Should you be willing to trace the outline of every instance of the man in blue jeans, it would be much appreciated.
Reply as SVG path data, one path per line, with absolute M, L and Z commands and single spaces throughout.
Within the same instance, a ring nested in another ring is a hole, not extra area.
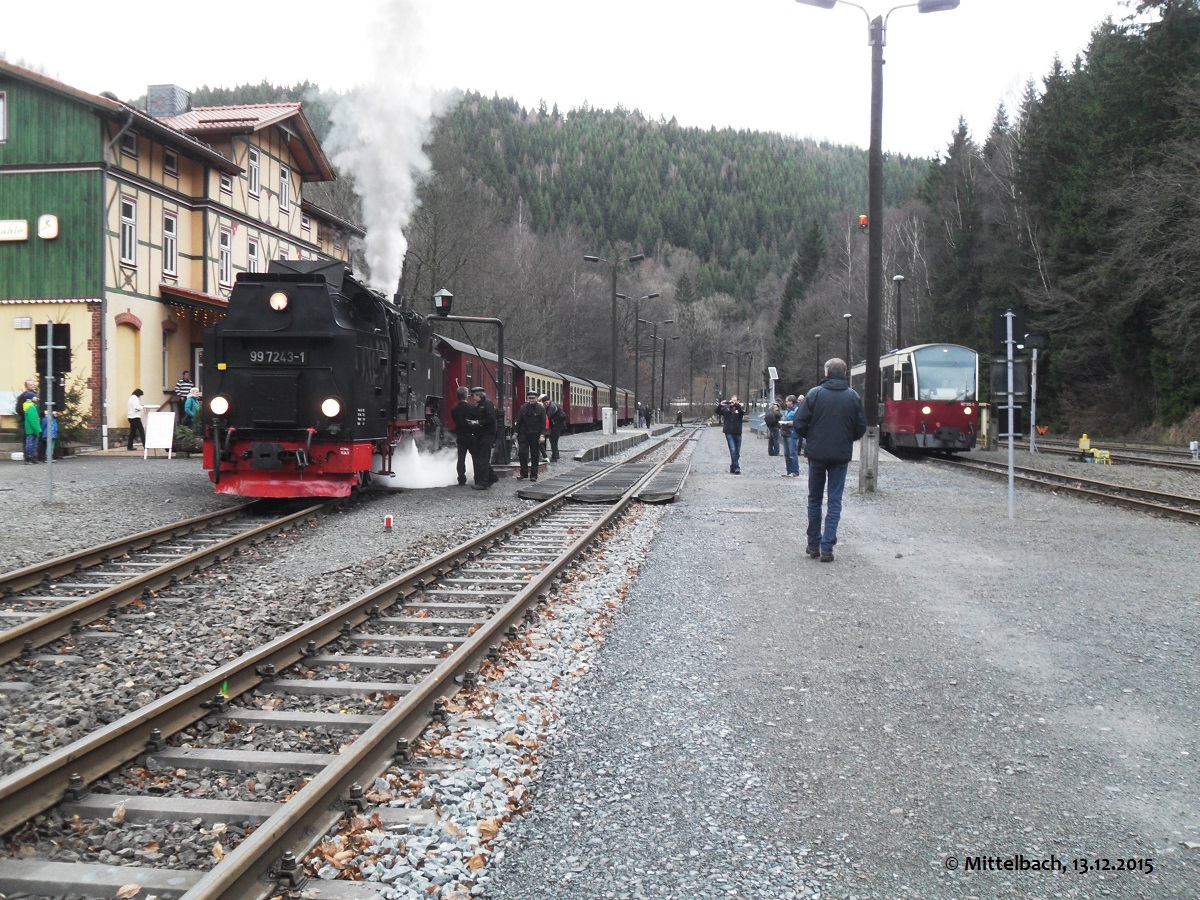
M 833 548 L 837 541 L 837 530 L 841 515 L 842 499 L 848 466 L 853 454 L 853 444 L 864 435 L 867 428 L 864 407 L 860 397 L 848 384 L 846 363 L 838 358 L 832 358 L 824 364 L 825 378 L 820 385 L 809 391 L 795 416 L 794 429 L 806 442 L 806 454 L 809 460 L 807 554 L 824 562 L 833 562 Z M 822 529 L 822 497 L 827 487 L 828 501 Z
M 740 475 L 740 452 L 742 441 L 743 428 L 742 424 L 746 414 L 745 408 L 741 405 L 736 395 L 727 400 L 722 400 L 716 409 L 715 414 L 723 418 L 723 432 L 726 438 L 730 454 L 730 474 Z

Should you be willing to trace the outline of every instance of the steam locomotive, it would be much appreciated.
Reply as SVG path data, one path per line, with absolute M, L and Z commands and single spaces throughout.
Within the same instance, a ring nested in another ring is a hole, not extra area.
M 395 449 L 406 436 L 435 446 L 444 441 L 458 387 L 482 385 L 495 397 L 497 354 L 434 332 L 421 316 L 361 284 L 341 262 L 276 260 L 265 273 L 239 273 L 224 320 L 205 330 L 204 465 L 218 493 L 252 497 L 287 498 L 346 495 L 370 483 L 373 475 L 392 475 Z M 564 408 L 571 430 L 600 428 L 604 406 L 614 407 L 618 425 L 633 421 L 635 403 L 631 391 L 508 358 L 500 366 L 507 396 L 496 401 L 506 423 L 512 423 L 528 389 L 544 393 Z
M 974 448 L 978 438 L 978 354 L 970 348 L 952 344 L 925 344 L 891 351 L 880 358 L 880 390 L 884 413 L 880 423 L 880 444 L 890 450 L 916 452 L 963 452 Z M 851 385 L 869 402 L 865 394 L 866 365 L 864 361 L 851 368 Z
M 273 261 L 267 273 L 239 273 L 224 320 L 206 330 L 204 344 L 206 402 L 203 463 L 219 493 L 258 497 L 344 496 L 366 483 L 377 456 L 381 472 L 390 473 L 394 449 L 404 435 L 426 434 L 434 420 L 442 389 L 443 361 L 432 349 L 432 331 L 414 311 L 399 307 L 355 280 L 342 262 Z

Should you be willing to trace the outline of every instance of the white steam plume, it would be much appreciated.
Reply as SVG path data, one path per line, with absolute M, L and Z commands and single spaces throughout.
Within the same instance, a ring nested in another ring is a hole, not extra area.
M 432 42 L 422 32 L 417 5 L 411 0 L 385 0 L 374 7 L 375 19 L 362 31 L 370 72 L 368 81 L 341 99 L 331 111 L 331 131 L 324 147 L 341 174 L 353 174 L 362 205 L 366 235 L 365 246 L 370 285 L 390 296 L 397 289 L 407 242 L 402 234 L 417 204 L 416 189 L 419 180 L 432 166 L 422 147 L 432 130 L 434 118 L 448 108 L 458 95 L 421 82 L 420 74 L 437 63 Z M 329 52 L 350 53 L 355 49 L 339 45 Z

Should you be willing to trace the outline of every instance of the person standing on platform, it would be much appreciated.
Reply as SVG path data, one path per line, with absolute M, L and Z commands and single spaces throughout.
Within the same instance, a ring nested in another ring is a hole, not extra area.
M 520 469 L 519 480 L 529 479 L 533 481 L 537 481 L 540 462 L 540 441 L 545 432 L 546 418 L 546 411 L 539 401 L 537 391 L 527 391 L 526 402 L 518 410 L 515 423 L 518 445 L 518 456 Z
M 476 418 L 476 406 L 468 401 L 469 389 L 465 386 L 460 386 L 457 390 L 458 401 L 450 412 L 454 427 L 457 455 L 456 464 L 457 482 L 459 486 L 464 486 L 467 480 L 465 462 L 467 456 L 470 452 L 474 438 L 471 421 Z
M 781 412 L 778 404 L 771 403 L 764 413 L 764 424 L 767 428 L 769 440 L 768 447 L 768 456 L 780 456 L 781 426 Z
M 186 402 L 189 395 L 196 385 L 191 381 L 190 370 L 184 370 L 174 386 L 174 393 L 177 400 L 178 416 L 180 424 L 188 424 L 186 420 Z
M 133 451 L 135 439 L 139 439 L 145 449 L 146 437 L 142 417 L 144 409 L 141 399 L 144 393 L 139 387 L 133 391 L 127 402 L 127 417 L 129 424 L 129 433 L 127 445 L 127 450 Z
M 471 389 L 471 393 L 476 396 L 476 407 L 474 412 L 473 425 L 474 440 L 472 444 L 472 456 L 475 482 L 473 488 L 477 490 L 486 490 L 499 479 L 492 472 L 491 459 L 495 446 L 498 424 L 496 408 L 481 385 Z
M 201 395 L 199 389 L 193 388 L 189 393 L 184 403 L 183 412 L 184 416 L 182 424 L 193 430 L 198 431 L 201 423 L 200 416 Z
M 38 398 L 36 392 L 27 392 L 21 407 L 20 412 L 24 430 L 24 439 L 23 446 L 25 464 L 38 464 L 39 439 L 42 433 L 42 428 L 38 408 Z
M 743 421 L 747 412 L 736 395 L 727 400 L 722 400 L 715 410 L 715 414 L 723 419 L 723 430 L 730 453 L 730 474 L 740 475 L 740 454 L 743 431 Z
M 781 414 L 781 425 L 785 463 L 785 472 L 783 477 L 799 477 L 799 457 L 801 438 L 794 428 L 794 418 L 799 408 L 797 395 L 788 395 L 785 399 L 785 406 Z M 804 400 L 802 395 L 799 400 Z
M 560 457 L 559 450 L 559 440 L 568 423 L 568 417 L 560 403 L 551 400 L 544 394 L 541 401 L 546 404 L 549 426 L 550 462 L 559 461 Z
M 806 454 L 809 460 L 807 554 L 824 562 L 832 562 L 842 507 L 842 498 L 848 466 L 853 454 L 853 444 L 865 434 L 867 426 L 864 407 L 860 395 L 848 385 L 846 363 L 838 358 L 831 358 L 824 366 L 825 378 L 820 385 L 810 390 L 795 416 L 794 428 L 807 443 Z M 822 528 L 822 500 L 827 488 L 828 501 Z
M 16 396 L 14 403 L 14 411 L 21 430 L 23 439 L 28 434 L 24 428 L 24 405 L 26 401 L 36 396 L 37 388 L 35 379 L 26 379 L 24 383 L 24 390 Z

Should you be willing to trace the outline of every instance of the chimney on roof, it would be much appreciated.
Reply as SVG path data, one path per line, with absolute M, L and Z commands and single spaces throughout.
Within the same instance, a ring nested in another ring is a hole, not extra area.
M 175 85 L 167 84 L 163 85 L 149 85 L 147 95 L 147 114 L 154 118 L 174 117 L 182 114 L 190 109 L 190 92 Z

